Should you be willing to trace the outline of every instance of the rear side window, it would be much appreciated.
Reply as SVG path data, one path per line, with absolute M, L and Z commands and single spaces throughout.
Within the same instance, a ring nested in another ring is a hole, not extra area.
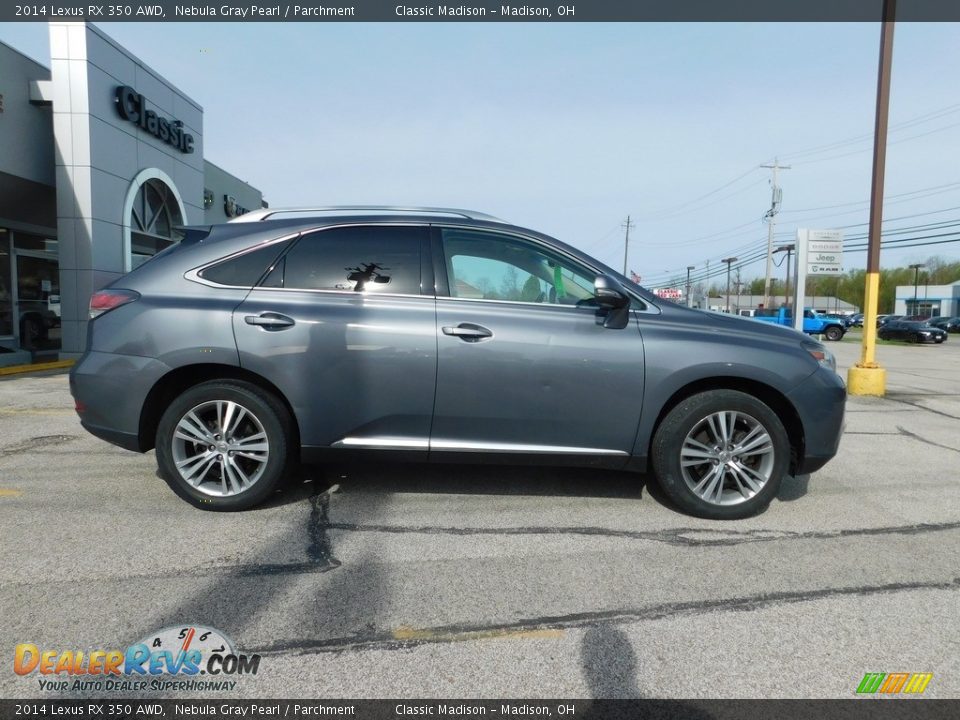
M 203 279 L 215 283 L 229 286 L 252 287 L 267 273 L 271 270 L 277 258 L 289 245 L 291 240 L 275 243 L 238 255 L 206 268 L 198 273 Z
M 420 295 L 421 277 L 421 244 L 428 236 L 426 227 L 384 226 L 360 226 L 319 231 L 302 237 L 284 258 L 265 279 L 261 286 L 294 289 L 345 291 Z

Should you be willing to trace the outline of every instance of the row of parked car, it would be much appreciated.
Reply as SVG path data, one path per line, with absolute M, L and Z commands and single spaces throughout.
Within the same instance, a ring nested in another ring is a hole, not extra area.
M 902 340 L 919 343 L 923 342 L 939 344 L 946 341 L 949 333 L 960 333 L 960 317 L 932 317 L 920 315 L 905 316 L 901 315 L 884 314 L 877 317 L 878 338 L 888 340 Z M 842 323 L 846 328 L 863 326 L 864 315 L 860 313 L 849 315 L 843 315 L 836 313 L 827 313 L 823 317 Z

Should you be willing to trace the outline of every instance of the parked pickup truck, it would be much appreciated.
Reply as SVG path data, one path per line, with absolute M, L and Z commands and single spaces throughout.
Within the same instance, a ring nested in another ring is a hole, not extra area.
M 823 335 L 827 340 L 836 341 L 842 339 L 847 329 L 842 321 L 821 315 L 811 308 L 805 308 L 803 319 L 803 332 L 812 335 Z M 777 309 L 759 309 L 755 311 L 754 319 L 760 321 L 791 327 L 793 326 L 792 309 L 785 308 Z

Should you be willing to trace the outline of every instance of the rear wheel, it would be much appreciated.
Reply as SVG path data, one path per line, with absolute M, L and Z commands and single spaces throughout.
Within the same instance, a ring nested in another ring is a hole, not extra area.
M 714 390 L 691 396 L 672 409 L 657 428 L 652 447 L 652 465 L 661 487 L 680 507 L 696 516 L 712 519 L 737 519 L 751 516 L 764 510 L 776 494 L 788 467 L 790 444 L 782 422 L 766 404 L 746 393 L 730 390 Z
M 286 409 L 277 399 L 254 385 L 238 381 L 211 381 L 190 388 L 173 401 L 161 417 L 156 436 L 156 455 L 161 474 L 175 493 L 197 507 L 208 510 L 243 510 L 258 504 L 278 488 L 293 452 L 290 446 L 292 422 Z

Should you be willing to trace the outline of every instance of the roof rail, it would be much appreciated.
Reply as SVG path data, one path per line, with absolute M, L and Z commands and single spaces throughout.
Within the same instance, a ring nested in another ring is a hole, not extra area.
M 274 215 L 300 213 L 307 214 L 315 213 L 356 212 L 372 212 L 436 214 L 452 215 L 474 220 L 479 220 L 504 223 L 502 219 L 483 213 L 464 209 L 433 207 L 361 205 L 343 205 L 339 206 L 277 208 L 265 208 L 247 212 L 228 221 L 232 223 L 241 222 L 256 222 L 271 219 Z

